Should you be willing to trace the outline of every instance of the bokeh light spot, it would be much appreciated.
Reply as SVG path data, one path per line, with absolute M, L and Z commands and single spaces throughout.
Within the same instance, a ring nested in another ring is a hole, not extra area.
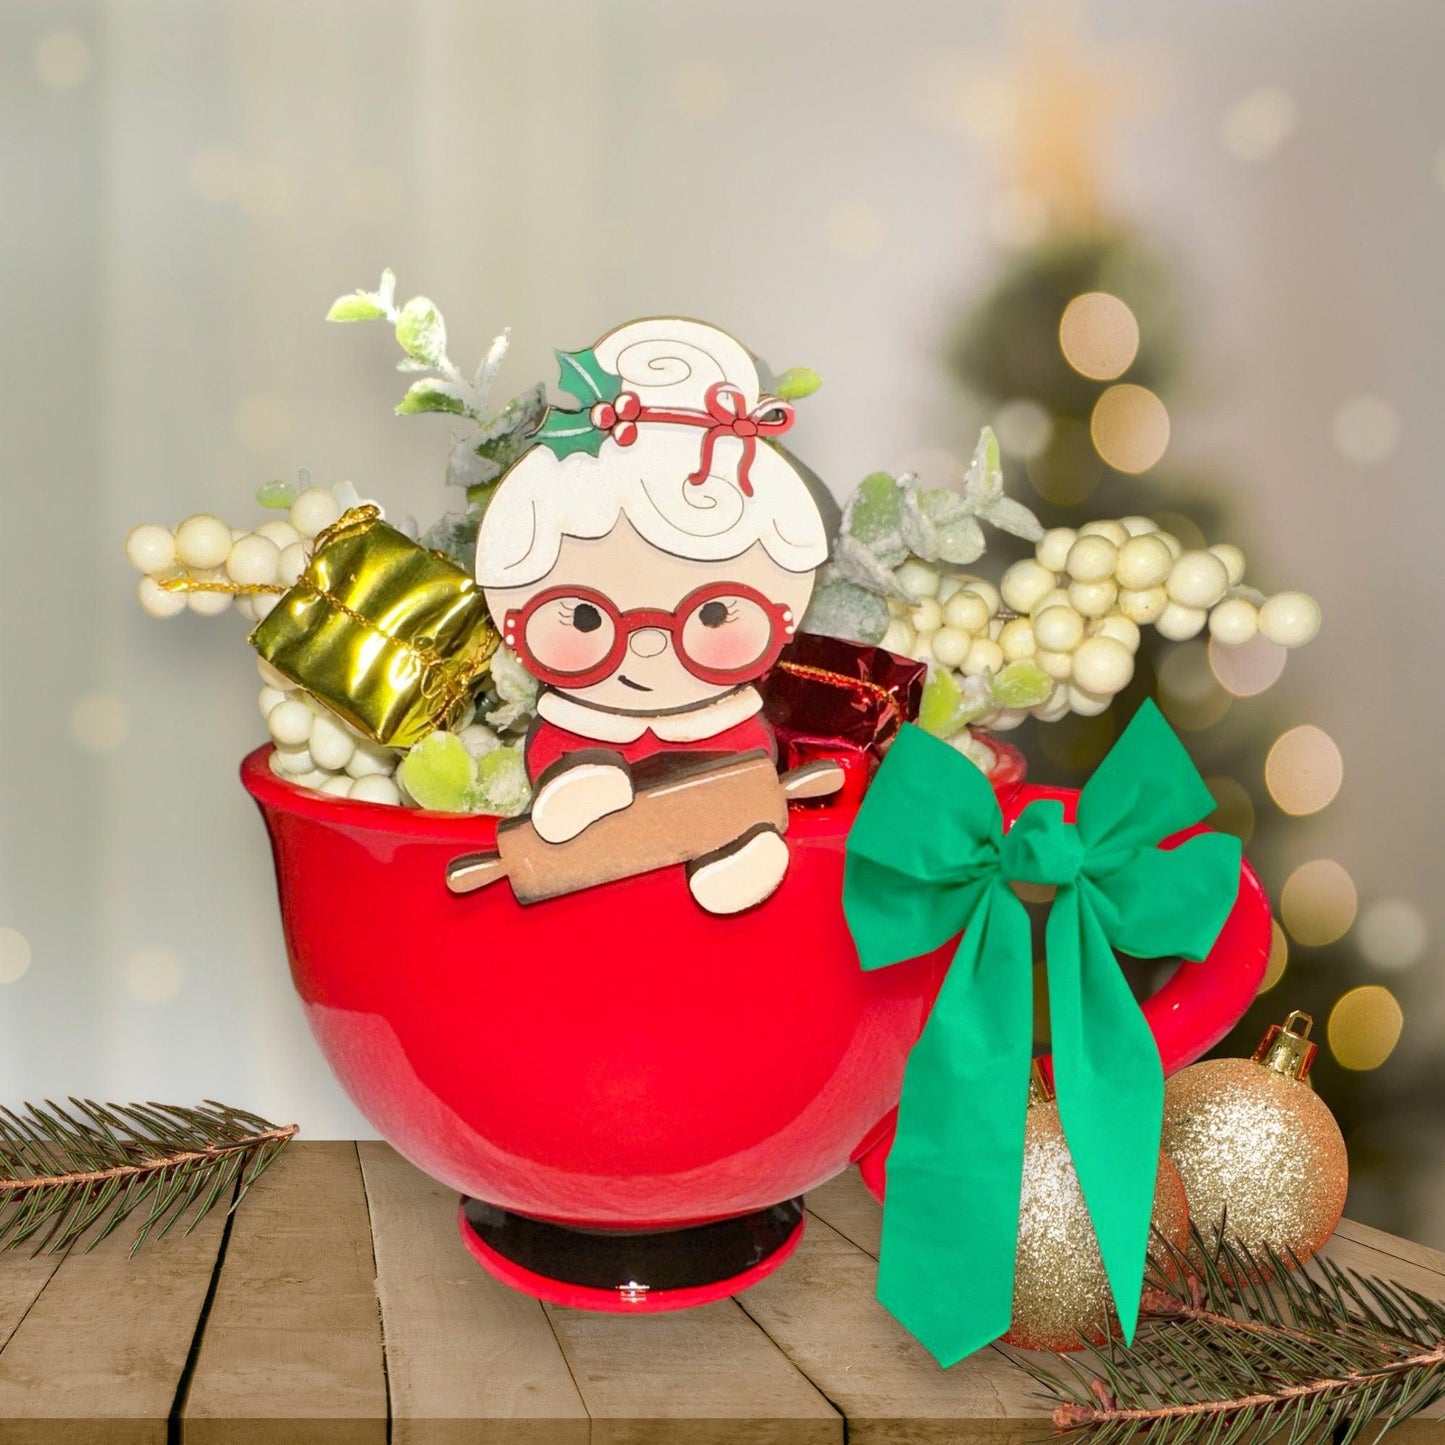
M 1338 747 L 1326 732 L 1314 725 L 1302 725 L 1281 735 L 1269 750 L 1265 766 L 1265 780 L 1271 796 L 1283 812 L 1298 816 L 1313 814 L 1327 806 L 1337 795 L 1343 779 L 1343 761 Z
M 1341 1066 L 1354 1071 L 1368 1071 L 1377 1068 L 1387 1060 L 1398 1042 L 1403 1026 L 1403 1011 L 1391 991 L 1380 985 L 1365 985 L 1350 990 L 1337 1001 L 1329 1017 L 1327 1032 L 1330 1049 Z
M 1400 438 L 1400 421 L 1396 409 L 1385 399 L 1370 394 L 1347 399 L 1337 410 L 1333 419 L 1333 435 L 1336 447 L 1348 459 L 1360 465 L 1368 465 L 1385 460 L 1396 451 Z
M 41 84 L 49 89 L 63 92 L 77 89 L 88 79 L 92 68 L 92 54 L 90 44 L 82 34 L 68 30 L 56 30 L 43 35 L 36 43 L 32 57 L 34 71 Z
M 1289 953 L 1288 939 L 1278 920 L 1271 919 L 1271 944 L 1265 973 L 1259 991 L 1263 993 L 1275 987 L 1283 976 L 1288 965 Z
M 1285 668 L 1286 649 L 1257 634 L 1252 640 L 1240 645 L 1224 645 L 1211 638 L 1208 647 L 1209 666 L 1220 685 L 1236 697 L 1248 697 L 1263 692 L 1277 681 Z
M 81 698 L 72 708 L 69 719 L 69 730 L 74 741 L 84 750 L 95 753 L 112 751 L 122 746 L 127 736 L 129 717 L 128 708 L 123 699 L 106 693 L 93 693 Z
M 1388 899 L 1375 902 L 1362 910 L 1355 932 L 1355 943 L 1367 961 L 1378 968 L 1390 970 L 1407 968 L 1423 958 L 1429 943 L 1429 928 L 1420 909 L 1406 900 Z
M 1059 330 L 1060 347 L 1068 363 L 1083 376 L 1097 380 L 1112 380 L 1127 370 L 1137 355 L 1140 337 L 1137 319 L 1124 301 L 1106 292 L 1092 292 L 1074 297 L 1065 308 Z
M 1094 445 L 1105 462 L 1118 471 L 1130 474 L 1142 473 L 1156 464 L 1164 454 L 1170 437 L 1170 421 L 1163 403 L 1152 391 L 1130 382 L 1109 387 L 1099 398 L 1092 413 L 1090 428 Z
M 1331 859 L 1316 859 L 1301 865 L 1289 876 L 1280 894 L 1280 909 L 1284 924 L 1295 941 L 1307 946 L 1322 946 L 1335 942 L 1349 930 L 1354 921 L 1357 908 L 1357 893 L 1352 878 L 1341 864 Z
M 1028 478 L 1035 491 L 1047 501 L 1060 506 L 1074 506 L 1087 499 L 1097 487 L 1103 475 L 1103 462 L 1095 450 L 1087 428 L 1080 422 L 1060 417 L 1052 422 L 1045 444 L 1035 453 L 1025 457 Z
M 1029 398 L 1017 398 L 1002 404 L 995 409 L 993 420 L 994 429 L 1003 450 L 1007 453 L 1030 460 L 1040 455 L 1048 445 L 1052 429 L 1052 420 L 1047 409 L 1038 402 Z
M 0 927 L 0 984 L 14 983 L 28 971 L 32 960 L 31 946 L 24 934 L 12 927 Z
M 137 998 L 149 1003 L 163 1003 L 176 996 L 185 981 L 186 973 L 185 962 L 175 949 L 157 945 L 148 945 L 136 949 L 125 959 L 124 974 L 127 986 Z
M 731 97 L 731 81 L 726 71 L 717 62 L 697 61 L 682 66 L 673 74 L 670 87 L 672 99 L 677 109 L 684 115 L 694 119 L 706 119 L 719 115 L 726 107 Z
M 1221 121 L 1220 136 L 1225 149 L 1237 159 L 1251 163 L 1260 163 L 1272 157 L 1295 130 L 1298 119 L 1298 107 L 1289 92 L 1276 85 L 1258 87 L 1244 95 L 1227 110 Z
M 1195 731 L 1212 726 L 1223 718 L 1232 703 L 1231 695 L 1217 684 L 1209 666 L 1207 646 L 1202 640 L 1197 639 L 1174 645 L 1157 664 L 1157 689 L 1160 709 L 1172 725 L 1180 730 Z

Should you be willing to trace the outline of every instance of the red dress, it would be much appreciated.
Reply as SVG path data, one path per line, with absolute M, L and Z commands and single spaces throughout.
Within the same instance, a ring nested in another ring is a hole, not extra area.
M 605 723 L 618 715 L 597 713 L 594 734 L 569 729 L 539 714 L 528 735 L 523 751 L 528 775 L 533 784 L 545 769 L 566 755 L 581 750 L 603 750 L 618 753 L 627 763 L 636 763 L 664 752 L 702 752 L 720 754 L 738 754 L 762 749 L 776 762 L 776 743 L 770 726 L 755 712 L 736 721 L 740 708 L 719 709 L 718 721 L 727 724 L 709 736 L 681 738 L 661 736 L 657 733 L 677 733 L 679 720 L 688 721 L 690 714 L 670 714 L 653 720 L 636 717 L 628 730 L 640 733 L 629 741 L 594 735 L 610 731 Z M 565 709 L 566 716 L 584 726 L 590 721 L 589 711 L 574 704 Z M 561 709 L 549 708 L 544 700 L 542 711 Z

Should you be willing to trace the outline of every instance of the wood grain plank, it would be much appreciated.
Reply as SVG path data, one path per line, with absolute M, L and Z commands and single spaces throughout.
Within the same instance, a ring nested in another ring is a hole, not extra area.
M 44 1254 L 33 1258 L 21 1250 L 0 1255 L 0 1350 L 7 1343 L 57 1270 L 64 1254 Z
M 738 1303 L 848 1420 L 848 1445 L 917 1445 L 944 1441 L 1035 1442 L 1050 1429 L 1038 1402 L 1030 1398 L 1035 1384 L 999 1351 L 987 1348 L 945 1371 L 876 1301 L 876 1260 L 817 1216 L 811 1218 L 803 1242 L 787 1267 L 739 1297 Z
M 869 1192 L 856 1168 L 850 1168 L 807 1194 L 806 1203 L 809 1212 L 875 1259 L 879 1252 L 882 1213 L 880 1205 Z
M 645 1316 L 621 1316 L 546 1306 L 547 1312 L 592 1420 L 592 1445 L 843 1445 L 845 1426 L 835 1410 L 732 1300 L 690 1310 Z
M 187 1236 L 181 1226 L 163 1238 L 152 1237 L 132 1259 L 130 1251 L 136 1225 L 123 1225 L 88 1253 L 84 1238 L 61 1259 L 51 1260 L 53 1273 L 0 1352 L 0 1440 L 6 1445 L 165 1445 L 169 1419 L 213 1275 L 225 1226 L 225 1208 L 216 1208 Z
M 1445 1255 L 1347 1219 L 1322 1253 L 1340 1266 L 1403 1283 L 1432 1297 L 1445 1298 Z M 871 1257 L 877 1257 L 881 1227 L 881 1208 L 864 1187 L 853 1169 L 808 1194 L 809 1211 Z M 776 1336 L 787 1352 L 850 1417 L 850 1439 L 900 1440 L 913 1438 L 901 1420 L 879 1430 L 874 1422 L 856 1419 L 849 1400 L 833 1392 L 830 1379 L 812 1373 L 809 1361 L 793 1352 L 787 1339 Z M 1438 1445 L 1445 1441 L 1444 1402 L 1392 1435 L 1404 1445 L 1413 1441 Z M 947 1373 L 985 1369 L 985 1356 L 976 1356 Z M 756 1291 L 741 1300 L 745 1308 L 766 1303 L 766 1296 Z M 997 1352 L 990 1352 L 998 1362 L 1004 1358 Z M 1024 1390 L 1033 1388 L 1025 1381 Z
M 457 1237 L 457 1194 L 423 1174 L 384 1143 L 363 1142 L 359 1149 L 371 1219 L 391 1403 L 393 1445 L 589 1445 L 590 1425 L 587 1412 L 541 1303 L 494 1280 L 470 1257 Z
M 1341 1221 L 1336 1238 L 1342 1237 L 1375 1250 L 1379 1253 L 1420 1267 L 1445 1277 L 1445 1252 L 1390 1234 L 1357 1221 L 1346 1218 Z
M 289 1445 L 386 1445 L 388 1420 L 379 1309 L 376 1298 L 370 1228 L 356 1144 L 348 1142 L 308 1141 L 290 1145 L 252 1190 L 237 1213 L 182 1414 L 181 1438 L 186 1445 L 258 1445 L 283 1440 Z

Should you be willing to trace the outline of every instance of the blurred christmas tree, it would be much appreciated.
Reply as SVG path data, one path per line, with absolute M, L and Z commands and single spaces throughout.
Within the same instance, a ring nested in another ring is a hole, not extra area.
M 1105 205 L 1098 175 L 1104 128 L 1133 89 L 1092 55 L 1056 8 L 1025 23 L 1013 62 L 987 64 L 990 119 L 974 132 L 998 148 L 1005 173 L 992 219 L 1006 246 L 993 275 L 974 295 L 949 340 L 950 368 L 973 403 L 968 428 L 982 418 L 995 425 L 1010 478 L 1028 478 L 1044 526 L 1076 526 L 1093 518 L 1146 514 L 1191 548 L 1219 541 L 1248 542 L 1230 512 L 1247 479 L 1187 471 L 1169 457 L 1170 405 L 1181 384 L 1189 338 L 1176 268 L 1159 248 Z M 1285 924 L 1278 924 L 1264 992 L 1217 1053 L 1249 1054 L 1267 1026 L 1293 1007 L 1309 1011 L 1329 1037 L 1314 1078 L 1349 1139 L 1355 1185 L 1351 1208 L 1380 1226 L 1407 1232 L 1416 1216 L 1399 1184 L 1407 1173 L 1410 1105 L 1424 1083 L 1399 1069 L 1378 1072 L 1399 1033 L 1399 1007 L 1390 991 L 1369 982 L 1365 964 L 1348 935 L 1355 913 L 1354 887 L 1344 866 L 1324 860 L 1288 872 L 1283 835 L 1333 799 L 1342 773 L 1338 749 L 1321 729 L 1296 724 L 1303 698 L 1282 695 L 1274 706 L 1259 697 L 1284 669 L 1284 651 L 1260 637 L 1240 648 L 1220 647 L 1208 634 L 1177 644 L 1147 629 L 1132 683 L 1105 713 L 1026 727 L 1019 736 L 1037 780 L 1078 785 L 1103 755 L 1144 696 L 1153 695 L 1184 738 L 1220 805 L 1212 823 L 1242 837 Z M 1252 570 L 1270 574 L 1267 539 L 1253 539 Z

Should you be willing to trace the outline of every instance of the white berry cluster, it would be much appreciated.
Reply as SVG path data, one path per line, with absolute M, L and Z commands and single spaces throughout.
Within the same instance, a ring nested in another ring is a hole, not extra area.
M 1141 626 L 1152 625 L 1166 638 L 1182 642 L 1206 629 L 1221 644 L 1241 645 L 1259 634 L 1290 649 L 1311 641 L 1321 625 L 1319 604 L 1302 592 L 1282 592 L 1270 597 L 1243 585 L 1246 558 L 1238 547 L 1223 543 L 1192 551 L 1148 518 L 1133 516 L 1046 531 L 1036 544 L 1035 555 L 1010 565 L 997 586 L 973 576 L 947 576 L 932 564 L 911 558 L 893 574 L 911 602 L 889 599 L 890 622 L 881 646 L 972 679 L 996 676 L 1009 664 L 1028 663 L 1054 682 L 1048 697 L 1028 707 L 1002 707 L 976 720 L 995 731 L 1016 726 L 1030 714 L 1049 722 L 1069 714 L 1098 715 L 1132 679 Z
M 249 621 L 259 621 L 275 604 L 280 592 L 233 593 L 229 587 L 291 587 L 307 565 L 312 540 L 341 517 L 343 507 L 332 491 L 313 487 L 303 491 L 292 501 L 286 518 L 268 521 L 250 531 L 233 528 L 215 516 L 197 513 L 173 528 L 149 522 L 133 528 L 126 538 L 126 557 L 143 575 L 138 590 L 140 605 L 150 616 L 168 619 L 188 609 L 203 616 L 219 616 L 235 601 L 238 609 Z M 203 584 L 191 591 L 185 585 L 167 586 L 166 582 Z
M 263 659 L 257 659 L 263 685 L 258 702 L 275 746 L 269 763 L 273 772 L 289 782 L 334 796 L 398 805 L 405 801 L 394 777 L 402 755 L 399 750 L 380 746 L 363 737 Z

